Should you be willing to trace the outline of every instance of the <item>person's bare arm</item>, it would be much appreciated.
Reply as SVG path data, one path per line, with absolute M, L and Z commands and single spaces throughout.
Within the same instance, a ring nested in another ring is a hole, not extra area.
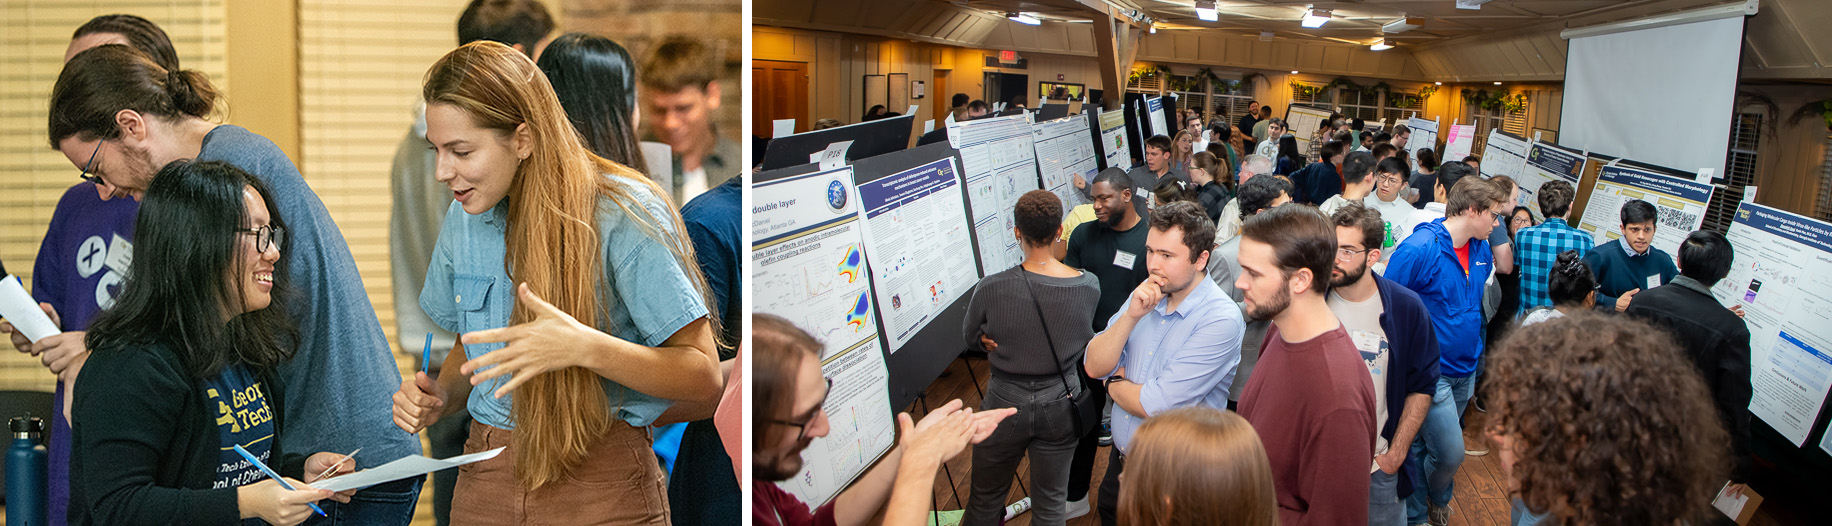
M 1387 453 L 1376 457 L 1376 461 L 1381 470 L 1390 474 L 1395 473 L 1401 468 L 1408 454 L 1408 450 L 1424 420 L 1431 404 L 1432 395 L 1420 393 L 1410 393 L 1406 397 L 1402 412 Z
M 708 401 L 676 401 L 661 415 L 655 420 L 654 425 L 663 425 L 684 422 L 690 422 L 708 419 L 714 415 L 721 399 L 715 399 Z M 737 362 L 736 358 L 722 361 L 720 365 L 720 370 L 722 391 L 730 379 L 733 368 Z

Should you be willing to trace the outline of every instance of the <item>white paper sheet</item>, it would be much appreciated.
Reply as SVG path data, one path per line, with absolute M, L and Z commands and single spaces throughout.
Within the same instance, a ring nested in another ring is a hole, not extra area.
M 501 453 L 507 447 L 500 447 L 491 450 L 439 460 L 417 455 L 411 455 L 376 467 L 346 475 L 330 478 L 311 485 L 315 488 L 337 492 L 364 488 L 375 485 L 427 474 L 432 472 L 490 459 Z
M 779 119 L 772 121 L 773 134 L 771 138 L 779 138 L 788 136 L 794 134 L 795 119 Z
M 1741 516 L 1743 510 L 1749 499 L 1747 494 L 1739 495 L 1733 499 L 1725 494 L 1729 484 L 1728 481 L 1724 487 L 1720 488 L 1720 491 L 1712 503 L 1715 508 L 1729 517 L 1734 520 Z
M 17 277 L 9 275 L 0 280 L 0 315 L 13 325 L 31 341 L 36 342 L 44 338 L 61 332 L 45 313 L 34 299 L 25 290 Z

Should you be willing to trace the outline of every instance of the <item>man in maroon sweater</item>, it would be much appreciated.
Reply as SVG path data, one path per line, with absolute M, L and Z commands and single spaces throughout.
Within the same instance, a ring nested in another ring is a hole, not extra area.
M 1244 223 L 1239 258 L 1243 272 L 1235 285 L 1243 291 L 1249 317 L 1271 320 L 1258 364 L 1239 401 L 1240 414 L 1253 424 L 1265 446 L 1272 471 L 1281 524 L 1285 526 L 1367 524 L 1370 485 L 1367 471 L 1373 459 L 1376 431 L 1373 385 L 1367 368 L 1350 337 L 1326 303 L 1329 278 L 1338 249 L 1331 221 L 1315 208 L 1306 205 L 1287 205 L 1260 213 Z

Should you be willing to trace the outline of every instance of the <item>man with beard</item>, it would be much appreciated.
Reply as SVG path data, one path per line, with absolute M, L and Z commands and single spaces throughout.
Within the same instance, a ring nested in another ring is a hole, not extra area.
M 1099 173 L 1090 185 L 1096 221 L 1081 224 L 1071 233 L 1063 261 L 1067 266 L 1092 272 L 1099 281 L 1101 292 L 1094 314 L 1094 330 L 1098 332 L 1106 329 L 1110 319 L 1120 310 L 1133 290 L 1146 280 L 1149 274 L 1145 253 L 1148 227 L 1146 218 L 1141 216 L 1142 207 L 1137 207 L 1128 175 L 1124 169 L 1111 167 Z M 1088 509 L 1087 494 L 1097 447 L 1111 443 L 1110 431 L 1097 427 L 1084 436 L 1077 448 L 1070 470 L 1068 519 L 1085 515 Z M 1086 380 L 1095 397 L 1105 402 L 1107 394 L 1100 381 Z
M 1173 408 L 1200 405 L 1224 410 L 1237 364 L 1244 325 L 1236 304 L 1213 282 L 1203 277 L 1214 243 L 1215 227 L 1199 204 L 1182 200 L 1159 207 L 1151 217 L 1144 264 L 1151 276 L 1132 290 L 1124 312 L 1113 315 L 1107 326 L 1088 343 L 1083 366 L 1090 377 L 1104 378 L 1115 409 L 1111 417 L 1114 447 L 1100 490 L 1100 512 L 1104 526 L 1116 525 L 1120 478 L 1132 433 L 1147 417 Z
M 833 382 L 823 377 L 820 361 L 821 344 L 810 335 L 781 317 L 758 313 L 752 317 L 754 365 L 752 426 L 754 430 L 753 522 L 758 526 L 814 525 L 819 526 L 856 526 L 865 524 L 883 508 L 887 523 L 920 522 L 929 510 L 935 472 L 968 445 L 985 439 L 1015 408 L 975 413 L 956 399 L 927 413 L 920 422 L 913 422 L 907 413 L 897 416 L 902 440 L 873 468 L 828 503 L 813 509 L 775 484 L 799 474 L 803 464 L 801 454 L 815 438 L 826 436 L 830 428 L 824 406 Z
M 1347 332 L 1325 301 L 1337 248 L 1335 232 L 1328 218 L 1313 207 L 1296 205 L 1274 208 L 1249 219 L 1243 226 L 1240 260 L 1244 273 L 1235 283 L 1244 293 L 1249 317 L 1272 320 L 1259 363 L 1240 400 L 1240 413 L 1258 431 L 1272 470 L 1280 523 L 1287 526 L 1367 524 L 1371 480 L 1361 472 L 1371 464 L 1377 432 L 1373 383 Z
M 1417 293 L 1427 307 L 1440 350 L 1440 376 L 1426 420 L 1410 454 L 1418 460 L 1426 478 L 1426 492 L 1414 493 L 1408 502 L 1409 523 L 1448 524 L 1454 476 L 1466 456 L 1460 418 L 1475 389 L 1479 359 L 1484 349 L 1481 333 L 1485 284 L 1493 268 L 1493 257 L 1487 239 L 1500 217 L 1512 209 L 1500 187 L 1479 177 L 1450 175 L 1457 180 L 1443 195 L 1444 216 L 1422 224 L 1396 248 L 1383 276 Z M 1469 171 L 1453 163 L 1439 172 Z
M 1374 464 L 1370 468 L 1369 525 L 1405 525 L 1405 505 L 1400 499 L 1412 494 L 1410 477 L 1403 468 L 1410 444 L 1422 425 L 1436 389 L 1438 374 L 1438 347 L 1426 309 L 1417 294 L 1374 273 L 1369 266 L 1381 258 L 1386 228 L 1380 212 L 1357 203 L 1349 203 L 1332 214 L 1338 244 L 1327 303 L 1348 331 L 1373 380 L 1376 423 L 1380 431 L 1375 441 Z

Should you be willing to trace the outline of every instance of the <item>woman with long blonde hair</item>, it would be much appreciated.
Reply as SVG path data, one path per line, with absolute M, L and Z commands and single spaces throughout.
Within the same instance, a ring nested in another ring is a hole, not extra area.
M 1183 171 L 1187 170 L 1191 162 L 1193 154 L 1193 141 L 1197 138 L 1188 130 L 1182 130 L 1177 133 L 1173 141 L 1173 147 L 1170 160 L 1172 170 Z
M 665 478 L 651 450 L 650 423 L 696 418 L 716 401 L 722 389 L 714 345 L 717 317 L 710 317 L 707 289 L 668 194 L 634 170 L 594 155 L 582 143 L 544 75 L 527 56 L 496 42 L 478 42 L 456 49 L 431 66 L 424 83 L 429 140 L 437 153 L 436 178 L 453 190 L 455 200 L 444 222 L 419 303 L 433 321 L 463 336 L 442 370 L 459 372 L 433 380 L 423 372 L 404 382 L 393 398 L 396 424 L 415 433 L 443 415 L 466 409 L 475 419 L 465 450 L 470 453 L 508 446 L 497 458 L 462 467 L 453 498 L 453 523 L 668 524 Z
M 1276 526 L 1278 509 L 1268 457 L 1253 426 L 1237 414 L 1207 407 L 1193 406 L 1167 411 L 1151 417 L 1139 427 L 1132 441 L 1133 452 L 1126 457 L 1118 505 L 1118 523 L 1124 526 L 1193 526 L 1197 525 Z

